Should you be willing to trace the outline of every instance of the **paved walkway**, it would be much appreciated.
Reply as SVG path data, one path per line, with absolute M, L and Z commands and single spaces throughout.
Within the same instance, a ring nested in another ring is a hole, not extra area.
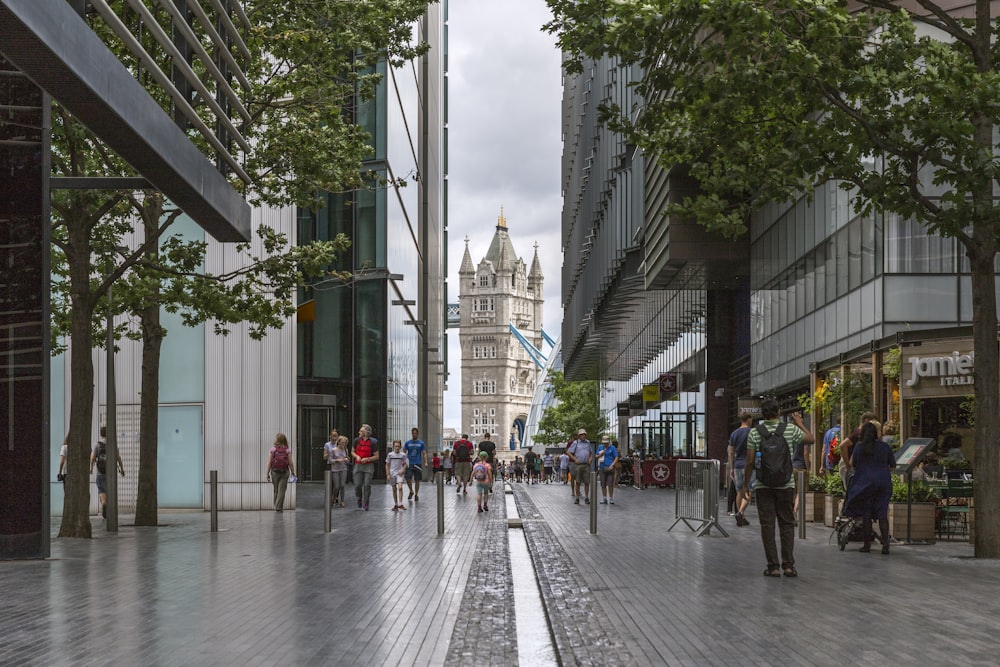
M 93 540 L 54 539 L 49 561 L 0 562 L 0 665 L 442 665 L 531 665 L 530 656 L 519 659 L 511 579 L 532 574 L 510 571 L 504 504 L 497 493 L 489 513 L 476 514 L 474 498 L 444 487 L 446 535 L 437 536 L 436 496 L 428 486 L 407 512 L 392 512 L 388 487 L 374 488 L 371 512 L 335 509 L 333 533 L 323 533 L 322 487 L 302 485 L 296 511 L 220 513 L 220 533 L 210 533 L 208 513 L 164 513 L 161 528 L 123 527 L 117 535 L 108 535 L 97 517 Z M 515 497 L 561 665 L 995 665 L 1000 659 L 1000 562 L 973 560 L 971 546 L 958 542 L 893 547 L 891 556 L 840 551 L 828 540 L 830 529 L 809 525 L 807 540 L 796 542 L 797 579 L 766 578 L 757 526 L 737 529 L 730 517 L 723 517 L 729 536 L 697 537 L 682 524 L 667 532 L 673 521 L 673 491 L 620 489 L 616 506 L 599 506 L 598 536 L 589 535 L 589 506 L 571 504 L 568 487 L 557 485 L 515 486 Z

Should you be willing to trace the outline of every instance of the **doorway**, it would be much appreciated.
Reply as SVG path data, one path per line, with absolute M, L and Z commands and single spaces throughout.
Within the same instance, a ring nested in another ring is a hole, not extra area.
M 297 457 L 299 475 L 305 481 L 317 481 L 323 479 L 323 473 L 325 468 L 322 455 L 324 445 L 327 441 L 332 427 L 333 408 L 325 406 L 299 406 Z

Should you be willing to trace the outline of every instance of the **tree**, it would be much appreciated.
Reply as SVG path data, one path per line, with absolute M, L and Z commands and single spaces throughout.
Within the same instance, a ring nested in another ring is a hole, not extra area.
M 533 439 L 544 444 L 566 444 L 582 428 L 595 438 L 608 427 L 608 420 L 602 415 L 599 398 L 599 385 L 597 381 L 566 381 L 563 371 L 552 371 L 547 378 L 552 385 L 554 400 L 546 410 L 539 422 L 539 430 Z
M 357 104 L 373 94 L 380 79 L 376 65 L 384 60 L 397 65 L 424 52 L 426 46 L 412 42 L 412 26 L 427 8 L 426 0 L 378 0 L 370 3 L 315 0 L 290 3 L 262 0 L 244 5 L 253 27 L 244 38 L 249 55 L 244 67 L 251 88 L 239 91 L 249 117 L 241 127 L 249 148 L 242 157 L 251 182 L 233 181 L 253 204 L 319 206 L 318 190 L 338 192 L 364 185 L 361 161 L 370 151 L 368 134 L 359 123 Z M 67 450 L 74 470 L 87 470 L 93 414 L 93 366 L 88 351 L 92 346 L 95 313 L 109 286 L 144 261 L 149 271 L 162 237 L 177 213 L 138 206 L 145 234 L 140 248 L 124 255 L 116 249 L 128 229 L 126 193 L 77 192 L 53 196 L 53 237 L 58 257 L 65 257 L 66 301 L 53 307 L 54 320 L 66 322 L 76 354 L 71 355 L 71 392 Z M 57 106 L 53 116 L 53 173 L 65 176 L 135 176 L 134 172 Z M 158 323 L 158 308 L 168 302 L 158 288 L 149 288 L 139 308 L 151 356 L 144 354 L 143 416 L 152 418 L 155 394 L 145 383 L 147 361 L 150 377 L 154 377 L 152 364 L 163 332 Z M 234 286 L 233 296 L 250 300 L 214 303 L 225 312 L 202 313 L 223 322 L 259 317 L 262 323 L 289 306 L 273 296 L 255 301 L 254 288 Z M 90 537 L 89 488 L 84 475 L 67 482 L 60 537 Z M 155 431 L 143 426 L 140 489 L 155 496 Z M 288 269 L 294 274 L 301 258 L 276 251 L 274 256 L 262 259 L 260 277 L 269 278 Z M 128 66 L 141 73 L 144 69 L 95 16 L 87 15 L 92 27 Z M 201 296 L 206 305 L 220 281 L 195 282 L 189 297 Z M 154 43 L 143 46 L 169 72 L 169 56 Z M 159 6 L 153 13 L 162 28 L 170 29 L 170 15 Z M 162 90 L 149 88 L 169 113 L 171 102 Z M 150 287 L 157 279 L 154 271 L 134 276 Z M 212 154 L 203 137 L 189 131 L 190 140 Z M 199 96 L 190 102 L 202 112 L 206 100 Z M 115 2 L 117 12 L 127 15 L 130 9 Z M 153 486 L 148 483 L 150 465 L 154 466 Z M 156 523 L 154 517 L 143 511 L 144 521 Z M 194 63 L 195 70 L 204 73 L 204 64 Z M 261 309 L 246 309 L 247 303 L 256 303 Z M 129 25 L 143 25 L 135 15 Z M 94 267 L 104 267 L 104 273 L 94 275 Z
M 918 221 L 933 233 L 958 239 L 971 265 L 975 350 L 976 556 L 1000 558 L 1000 455 L 995 444 L 1000 427 L 996 296 L 994 266 L 1000 239 L 1000 209 L 993 198 L 1000 166 L 994 141 L 1000 105 L 1000 78 L 992 3 L 983 0 L 963 9 L 964 14 L 950 13 L 951 3 L 922 0 L 906 4 L 883 0 L 777 0 L 772 2 L 673 0 L 650 2 L 635 0 L 547 0 L 555 18 L 545 28 L 559 35 L 559 44 L 569 54 L 568 68 L 580 70 L 582 58 L 608 55 L 642 70 L 636 85 L 645 100 L 641 110 L 606 108 L 607 118 L 665 169 L 689 168 L 701 190 L 669 209 L 732 238 L 745 232 L 750 213 L 765 204 L 809 197 L 816 185 L 834 180 L 850 191 L 858 214 L 892 214 Z

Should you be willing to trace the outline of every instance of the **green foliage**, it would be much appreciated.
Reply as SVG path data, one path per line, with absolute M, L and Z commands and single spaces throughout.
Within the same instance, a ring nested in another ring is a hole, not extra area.
M 844 487 L 839 474 L 834 473 L 832 474 L 828 474 L 825 479 L 825 488 L 824 490 L 827 495 L 842 497 L 844 494 Z
M 828 374 L 812 396 L 806 395 L 799 396 L 800 405 L 807 411 L 818 410 L 821 420 L 840 413 L 842 404 L 848 424 L 860 423 L 859 415 L 871 408 L 872 392 L 872 379 L 869 373 L 850 373 L 842 380 L 839 372 L 835 371 Z
M 935 502 L 939 499 L 937 493 L 923 481 L 914 481 L 912 484 L 912 502 Z M 907 483 L 901 475 L 892 475 L 892 489 L 891 502 L 906 502 L 908 497 Z
M 807 485 L 807 490 L 811 492 L 826 493 L 827 478 L 824 476 L 810 474 Z
M 599 385 L 597 381 L 588 381 L 572 382 L 566 380 L 562 371 L 553 371 L 546 380 L 552 384 L 554 399 L 539 421 L 539 430 L 534 437 L 535 441 L 545 444 L 562 444 L 572 439 L 580 428 L 586 429 L 592 441 L 597 439 L 599 434 L 608 428 L 608 421 L 601 412 L 599 398 Z

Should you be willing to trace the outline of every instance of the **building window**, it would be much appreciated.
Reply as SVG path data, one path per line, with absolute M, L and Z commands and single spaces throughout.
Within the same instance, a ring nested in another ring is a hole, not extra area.
M 479 286 L 482 287 L 488 287 L 488 276 L 484 274 L 479 277 Z

